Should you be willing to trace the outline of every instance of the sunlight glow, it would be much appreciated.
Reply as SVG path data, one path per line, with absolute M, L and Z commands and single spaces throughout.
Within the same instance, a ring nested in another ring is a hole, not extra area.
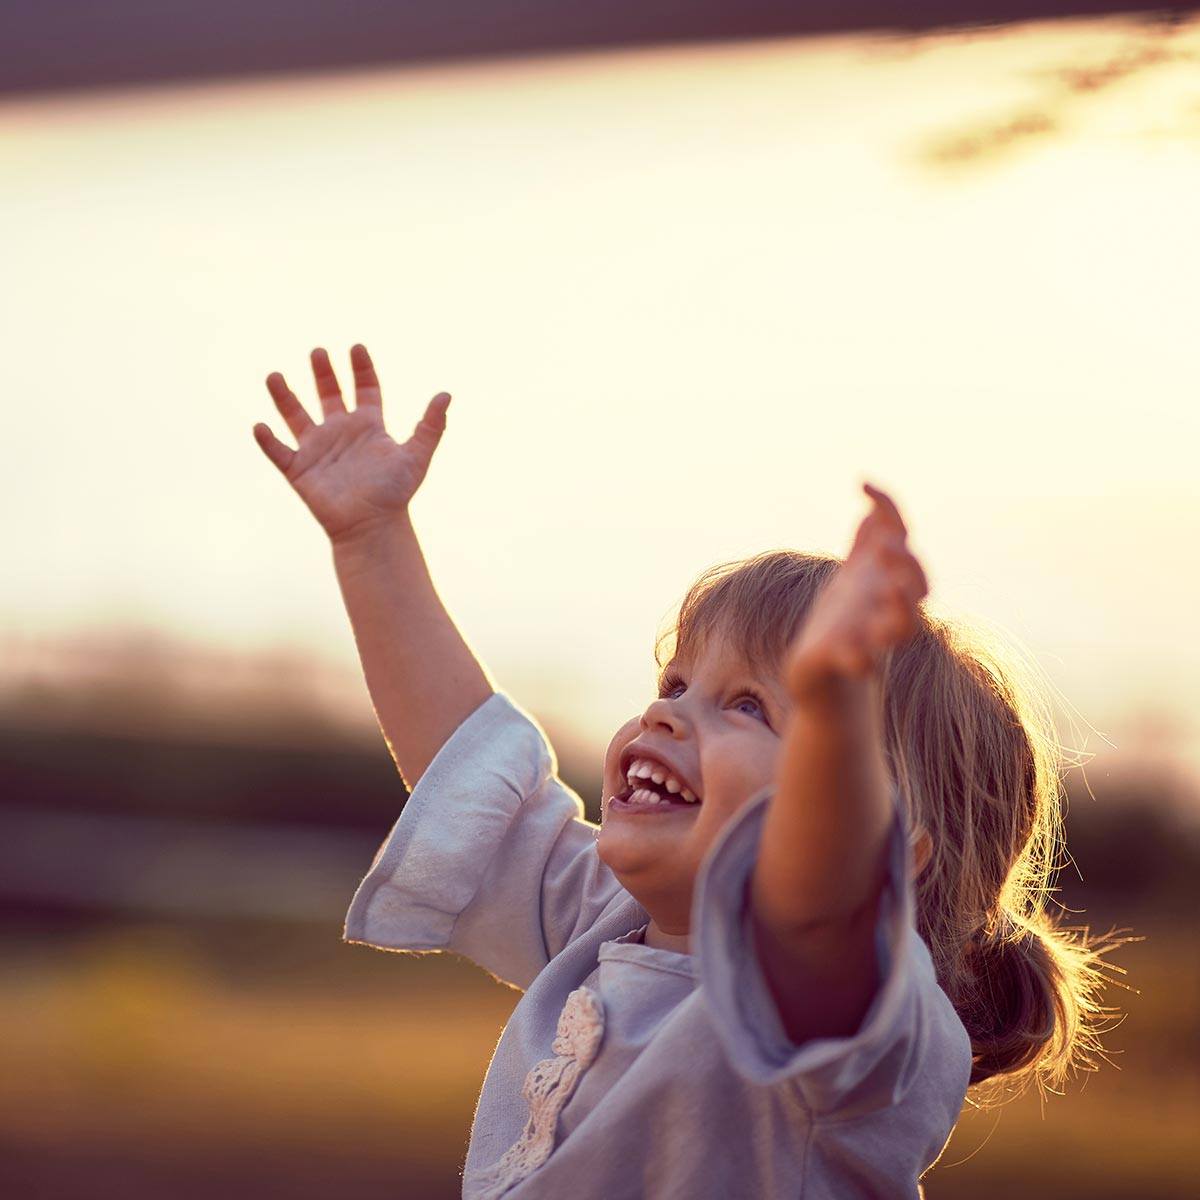
M 1188 753 L 1196 754 L 1200 653 L 1193 635 L 1200 535 L 1195 358 L 1200 20 L 1174 28 L 1114 18 L 900 39 L 865 36 L 580 54 L 493 64 L 377 70 L 3 102 L 0 123 L 7 168 L 0 190 L 6 281 L 0 312 L 10 339 L 5 470 L 7 636 L 54 637 L 84 627 L 143 625 L 249 653 L 288 643 L 354 671 L 358 664 L 323 535 L 252 441 L 256 420 L 287 436 L 262 382 L 276 368 L 318 415 L 306 355 L 323 344 L 348 383 L 348 346 L 366 342 L 379 368 L 389 429 L 404 438 L 436 390 L 454 394 L 447 433 L 413 512 L 428 560 L 453 616 L 503 687 L 598 746 L 651 695 L 653 637 L 694 576 L 716 561 L 782 545 L 844 554 L 864 507 L 863 478 L 890 489 L 904 512 L 939 606 L 1000 621 L 1028 643 L 1068 698 L 1120 746 L 1127 713 L 1147 704 L 1181 716 Z

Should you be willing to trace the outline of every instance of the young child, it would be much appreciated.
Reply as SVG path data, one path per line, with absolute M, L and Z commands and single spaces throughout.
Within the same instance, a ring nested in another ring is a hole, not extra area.
M 259 423 L 254 436 L 326 531 L 378 721 L 410 797 L 352 900 L 343 939 L 393 951 L 456 951 L 523 993 L 497 1046 L 479 1098 L 462 1181 L 465 1198 L 912 1197 L 946 1145 L 970 1086 L 1059 1081 L 1094 1049 L 1102 948 L 1052 922 L 1044 908 L 1059 835 L 1059 765 L 1047 710 L 980 647 L 920 607 L 928 587 L 895 504 L 877 488 L 846 561 L 782 550 L 712 570 L 686 594 L 658 697 L 617 731 L 605 755 L 602 824 L 585 822 L 582 800 L 559 780 L 555 755 L 537 721 L 491 683 L 438 600 L 407 512 L 444 430 L 449 395 L 434 396 L 410 440 L 398 445 L 384 430 L 379 383 L 365 347 L 351 349 L 357 406 L 348 412 L 326 352 L 311 357 L 324 420 L 315 424 L 276 372 L 266 384 L 299 449 L 291 450 Z

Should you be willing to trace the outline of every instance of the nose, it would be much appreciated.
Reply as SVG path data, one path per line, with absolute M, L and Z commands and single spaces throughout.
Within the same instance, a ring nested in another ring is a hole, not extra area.
M 684 727 L 685 723 L 676 703 L 666 698 L 655 698 L 647 707 L 641 719 L 642 729 L 648 729 L 656 726 L 662 726 L 671 731 L 673 736 Z

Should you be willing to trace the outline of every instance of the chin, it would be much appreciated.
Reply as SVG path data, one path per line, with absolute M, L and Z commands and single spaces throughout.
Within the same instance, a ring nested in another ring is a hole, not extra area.
M 620 878 L 623 872 L 629 872 L 651 865 L 654 857 L 649 851 L 649 847 L 633 839 L 602 827 L 597 839 L 597 857 Z
M 670 869 L 668 862 L 664 862 L 664 848 L 657 839 L 647 839 L 638 835 L 636 829 L 616 830 L 602 828 L 597 838 L 597 856 L 613 873 L 624 887 L 632 892 L 628 881 L 661 877 L 664 868 Z M 670 861 L 672 857 L 668 849 L 666 856 Z

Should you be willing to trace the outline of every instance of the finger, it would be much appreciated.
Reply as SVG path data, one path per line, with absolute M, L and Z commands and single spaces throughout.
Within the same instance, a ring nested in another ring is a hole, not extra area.
M 293 436 L 299 441 L 303 433 L 312 427 L 313 423 L 309 415 L 287 385 L 283 375 L 278 372 L 274 372 L 266 378 L 267 388 Z
M 327 352 L 322 348 L 315 348 L 310 357 L 318 394 L 322 407 L 323 414 L 327 417 L 336 413 L 345 413 L 346 410 L 339 385 Z
M 350 354 L 354 377 L 356 396 L 356 407 L 361 408 L 370 404 L 381 410 L 381 390 L 374 366 L 366 347 L 360 343 L 351 348 Z
M 928 594 L 928 582 L 920 562 L 904 544 L 897 534 L 889 533 L 879 546 L 878 552 L 890 577 L 900 583 L 908 594 L 912 595 L 915 599 Z
M 904 614 L 905 620 L 916 619 L 917 607 L 925 594 L 919 587 L 924 581 L 919 579 L 907 566 L 889 572 L 872 606 L 879 610 L 890 610 Z
M 863 541 L 877 554 L 884 550 L 907 550 L 904 531 L 896 527 L 890 515 L 878 504 L 874 504 L 870 513 L 864 519 Z
M 927 577 L 918 559 L 912 558 L 905 565 L 905 579 L 911 595 L 917 600 L 929 594 L 929 586 Z
M 446 426 L 445 417 L 451 398 L 449 393 L 439 392 L 428 404 L 425 413 L 417 424 L 409 441 L 418 449 L 424 462 L 427 464 L 440 441 Z
M 871 511 L 860 521 L 850 553 L 861 552 L 868 546 L 877 543 L 883 535 L 891 533 L 890 529 L 885 523 L 883 515 L 877 507 L 873 507 Z
M 902 598 L 896 598 L 872 614 L 868 621 L 868 642 L 879 650 L 884 650 L 891 646 L 908 638 L 916 632 L 916 622 L 907 602 Z
M 888 494 L 868 483 L 864 482 L 863 489 L 876 503 L 878 511 L 888 525 L 893 525 L 903 535 L 907 536 L 907 529 L 899 511 L 897 507 Z
M 286 476 L 295 456 L 296 452 L 277 439 L 267 425 L 258 422 L 253 428 L 255 440 L 266 455 Z
M 929 594 L 929 580 L 925 576 L 925 571 L 916 555 L 906 547 L 896 548 L 893 544 L 883 548 L 882 554 L 887 564 L 888 574 L 897 582 L 903 591 L 915 601 Z
M 905 531 L 902 524 L 897 530 L 890 512 L 879 501 L 875 501 L 861 520 L 856 533 L 853 549 L 857 549 L 869 543 L 875 543 L 885 538 L 899 538 L 902 543 Z M 871 489 L 873 485 L 864 484 L 864 490 Z

